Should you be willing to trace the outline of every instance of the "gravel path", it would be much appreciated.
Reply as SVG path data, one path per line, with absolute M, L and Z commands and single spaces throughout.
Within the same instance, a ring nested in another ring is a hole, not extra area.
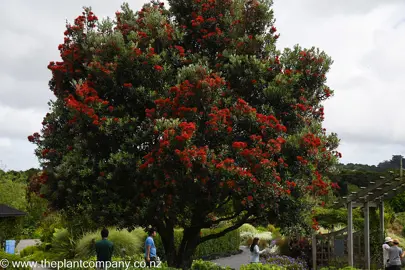
M 230 257 L 221 258 L 213 261 L 212 262 L 216 263 L 219 265 L 224 266 L 228 266 L 236 270 L 239 270 L 241 265 L 248 264 L 249 264 L 250 258 L 250 253 L 247 247 L 241 246 L 240 248 L 243 252 L 239 254 L 230 256 Z

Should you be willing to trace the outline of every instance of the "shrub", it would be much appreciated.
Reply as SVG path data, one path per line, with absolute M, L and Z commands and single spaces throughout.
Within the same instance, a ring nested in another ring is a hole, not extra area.
M 307 266 L 306 262 L 300 259 L 296 259 L 291 257 L 286 256 L 282 256 L 270 254 L 267 254 L 261 258 L 261 262 L 264 264 L 272 265 L 276 266 L 280 266 L 285 267 L 282 269 L 291 270 L 303 270 L 308 269 Z
M 246 231 L 245 232 L 241 232 L 240 235 L 241 244 L 247 246 L 249 246 L 252 242 L 253 239 L 255 235 L 255 233 L 250 232 Z
M 269 232 L 270 231 L 273 235 L 273 237 L 278 238 L 280 238 L 281 237 L 280 228 L 276 228 L 274 225 L 270 224 L 269 224 L 267 228 Z
M 287 238 L 280 238 L 277 243 L 279 250 L 279 251 L 281 255 L 290 256 L 292 253 L 289 246 L 289 239 Z
M 257 227 L 256 228 L 259 233 L 265 232 L 268 232 L 268 229 L 262 226 L 259 226 Z
M 216 264 L 212 262 L 208 261 L 199 260 L 195 260 L 192 265 L 191 270 L 225 270 L 232 269 L 229 267 L 223 267 Z
M 254 234 L 250 232 L 242 232 L 240 235 L 242 245 L 249 246 L 252 244 L 254 238 L 257 237 L 260 239 L 259 244 L 259 248 L 262 249 L 266 248 L 269 246 L 270 242 L 273 238 L 272 233 L 270 232 L 266 232 L 258 233 Z
M 8 254 L 1 250 L 0 251 L 0 260 L 2 259 L 6 259 L 10 264 L 10 266 L 12 262 L 19 261 L 24 261 L 21 257 L 16 255 Z M 12 269 L 21 270 L 28 270 L 31 268 L 27 267 L 17 267 L 19 268 L 14 267 Z M 8 267 L 11 269 L 11 267 L 12 266 Z M 2 269 L 1 266 L 0 269 Z
M 360 270 L 360 269 L 348 266 L 343 268 L 329 267 L 324 267 L 319 270 Z
M 224 254 L 240 250 L 240 234 L 238 230 L 234 230 L 219 238 L 210 240 L 203 243 L 199 245 L 196 251 L 194 258 L 199 258 L 215 254 Z M 222 228 L 220 229 L 206 230 L 202 230 L 202 236 L 208 235 L 210 234 L 217 233 L 223 230 Z
M 250 232 L 254 234 L 258 233 L 258 231 L 253 225 L 249 224 L 243 224 L 239 229 L 240 232 Z
M 49 251 L 38 250 L 33 253 L 23 258 L 27 261 L 34 261 L 39 262 L 44 260 L 51 261 L 57 260 L 56 255 L 53 253 Z
M 194 258 L 202 258 L 207 256 L 228 254 L 239 250 L 241 241 L 240 240 L 240 235 L 238 230 L 234 230 L 219 238 L 213 239 L 205 242 L 199 245 L 194 255 Z M 164 250 L 162 242 L 159 235 L 154 238 L 157 251 L 159 257 L 165 258 Z M 175 229 L 174 234 L 174 241 L 177 248 L 180 246 L 183 234 L 183 229 Z M 202 229 L 202 236 L 208 235 L 210 234 L 219 232 L 223 230 L 223 228 L 218 228 L 214 229 Z
M 240 270 L 282 270 L 286 269 L 280 266 L 270 265 L 269 265 L 257 263 L 258 264 L 254 264 L 242 265 L 240 268 Z
M 40 225 L 37 229 L 35 233 L 36 234 L 41 236 L 40 238 L 43 243 L 49 243 L 51 242 L 56 229 L 62 229 L 63 227 L 63 223 L 61 214 L 55 212 L 48 215 L 42 220 Z
M 38 251 L 39 251 L 39 247 L 37 246 L 29 246 L 25 248 L 19 252 L 20 257 L 22 257 L 22 258 L 33 254 Z
M 76 253 L 76 244 L 72 236 L 67 229 L 55 229 L 55 231 L 54 235 L 52 239 L 52 244 L 51 251 L 55 254 L 55 258 L 59 260 L 64 259 L 72 259 L 75 257 Z
M 114 246 L 113 256 L 122 257 L 126 255 L 133 255 L 137 254 L 141 251 L 142 243 L 139 238 L 135 233 L 131 233 L 126 230 L 118 230 L 111 228 L 109 236 L 109 240 L 113 242 Z M 91 257 L 96 255 L 95 250 L 95 242 L 101 239 L 100 232 L 86 233 L 77 243 L 76 250 L 77 255 L 76 257 L 80 259 L 87 259 Z

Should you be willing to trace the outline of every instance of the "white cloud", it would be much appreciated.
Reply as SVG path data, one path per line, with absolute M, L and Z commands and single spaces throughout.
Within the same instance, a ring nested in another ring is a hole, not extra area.
M 343 154 L 343 162 L 369 163 L 374 164 L 390 158 L 392 154 L 405 153 L 400 146 L 405 144 L 405 126 L 401 123 L 405 116 L 405 111 L 401 106 L 405 101 L 405 92 L 401 91 L 405 83 L 405 56 L 402 52 L 405 47 L 405 24 L 400 22 L 404 20 L 405 3 L 401 1 L 328 1 L 315 0 L 305 1 L 292 0 L 280 1 L 275 0 L 275 6 L 276 24 L 281 33 L 279 46 L 291 46 L 296 43 L 306 47 L 319 47 L 333 57 L 334 63 L 328 77 L 329 86 L 335 90 L 335 96 L 325 104 L 326 121 L 325 125 L 329 131 L 337 132 L 342 140 L 340 150 Z
M 335 97 L 326 103 L 326 118 L 325 125 L 329 131 L 337 132 L 342 139 L 341 149 L 344 162 L 378 163 L 397 153 L 405 154 L 405 128 L 402 124 L 405 114 L 402 105 L 405 101 L 405 93 L 402 89 L 405 84 L 405 55 L 403 51 L 405 47 L 405 2 L 401 0 L 344 0 L 336 1 L 314 0 L 275 0 L 276 25 L 281 35 L 279 42 L 280 47 L 291 47 L 297 43 L 305 47 L 318 47 L 325 51 L 335 60 L 328 77 L 329 86 L 335 90 Z M 30 134 L 39 130 L 42 119 L 47 110 L 47 102 L 52 96 L 48 88 L 50 73 L 46 68 L 48 62 L 59 58 L 57 45 L 62 42 L 66 18 L 72 21 L 81 11 L 81 6 L 91 6 L 99 17 L 114 16 L 114 12 L 120 8 L 121 0 L 100 1 L 90 0 L 52 1 L 48 0 L 36 1 L 12 0 L 14 1 L 0 1 L 0 58 L 3 62 L 0 66 L 0 154 L 0 160 L 10 169 L 25 169 L 38 166 L 33 153 L 34 147 L 25 138 Z M 131 8 L 139 9 L 145 1 L 130 1 Z

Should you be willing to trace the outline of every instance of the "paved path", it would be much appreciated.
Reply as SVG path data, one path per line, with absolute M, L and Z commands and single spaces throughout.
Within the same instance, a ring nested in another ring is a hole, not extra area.
M 31 246 L 36 246 L 36 245 L 41 243 L 42 242 L 38 239 L 23 239 L 25 240 L 20 240 L 15 249 L 16 253 L 18 253 L 25 248 Z M 38 267 L 32 269 L 35 270 L 51 270 L 49 269 Z
M 16 253 L 18 253 L 25 248 L 29 246 L 34 246 L 40 243 L 40 240 L 38 239 L 24 239 L 19 241 L 16 247 Z
M 246 264 L 248 264 L 250 259 L 250 253 L 248 249 L 248 247 L 241 246 L 240 248 L 243 252 L 239 254 L 230 256 L 230 257 L 221 258 L 213 261 L 212 262 L 216 263 L 219 265 L 224 266 L 228 266 L 234 269 L 239 270 L 241 265 Z

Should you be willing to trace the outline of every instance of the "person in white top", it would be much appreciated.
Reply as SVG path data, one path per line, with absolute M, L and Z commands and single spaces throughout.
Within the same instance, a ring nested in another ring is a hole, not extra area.
M 387 237 L 385 238 L 385 242 L 382 246 L 383 250 L 383 256 L 384 268 L 387 269 L 388 267 L 389 255 L 389 251 L 391 244 L 392 246 L 393 239 L 391 237 Z
M 251 263 L 259 263 L 259 260 L 260 254 L 264 253 L 266 250 L 267 249 L 263 249 L 261 252 L 258 245 L 259 243 L 259 238 L 257 237 L 255 237 L 250 247 L 251 257 Z
M 261 262 L 259 260 L 260 254 L 261 254 L 267 251 L 268 252 L 270 252 L 270 249 L 276 244 L 276 240 L 273 240 L 271 243 L 269 248 L 264 249 L 260 251 L 259 246 L 258 247 L 259 241 L 260 241 L 258 237 L 255 237 L 250 247 L 251 256 L 251 260 L 250 263 L 257 263 Z

